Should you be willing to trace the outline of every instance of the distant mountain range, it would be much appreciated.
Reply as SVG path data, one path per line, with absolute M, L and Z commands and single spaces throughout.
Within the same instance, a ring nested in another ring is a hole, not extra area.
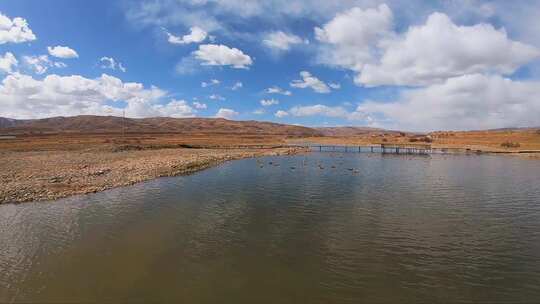
M 325 136 L 356 136 L 370 134 L 390 134 L 403 133 L 398 131 L 392 131 L 384 129 L 379 128 L 363 127 L 359 127 L 346 126 L 342 127 L 326 127 L 314 128 Z
M 314 129 L 300 126 L 254 121 L 235 121 L 218 118 L 176 118 L 162 117 L 137 119 L 108 116 L 93 116 L 85 115 L 70 117 L 57 117 L 41 119 L 18 120 L 0 117 L 0 133 L 4 134 L 57 133 L 120 133 L 124 130 L 129 133 L 182 133 L 193 134 L 202 133 L 243 134 L 278 135 L 297 136 L 321 136 L 320 132 Z
M 0 129 L 5 128 L 7 128 L 15 126 L 19 121 L 19 120 L 12 119 L 0 117 Z
M 40 119 L 30 119 L 20 120 L 0 117 L 0 134 L 21 134 L 72 133 L 121 133 L 124 128 L 127 133 L 151 133 L 222 134 L 246 134 L 298 136 L 360 136 L 368 134 L 390 134 L 405 133 L 411 136 L 419 133 L 393 131 L 377 128 L 363 127 L 330 127 L 312 128 L 293 125 L 255 121 L 235 121 L 218 118 L 178 118 L 162 117 L 134 119 L 110 116 L 101 116 L 83 115 L 70 117 L 56 117 Z M 487 131 L 524 130 L 536 128 L 505 128 L 501 129 L 485 130 Z
M 99 116 L 83 115 L 71 117 L 56 117 L 40 119 L 31 119 L 19 120 L 0 117 L 0 133 L 6 134 L 73 133 L 120 133 L 124 128 L 127 133 L 185 133 L 189 134 L 204 133 L 243 134 L 253 134 L 299 136 L 354 136 L 375 133 L 395 132 L 381 129 L 365 127 L 336 127 L 314 128 L 293 125 L 254 121 L 235 121 L 218 118 L 175 118 L 163 117 L 134 119 L 110 116 Z

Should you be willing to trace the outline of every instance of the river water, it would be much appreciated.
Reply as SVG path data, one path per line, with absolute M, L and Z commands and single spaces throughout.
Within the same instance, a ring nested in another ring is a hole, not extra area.
M 448 302 L 540 302 L 540 161 L 509 157 L 452 155 L 408 156 L 348 153 L 313 153 L 306 156 L 274 157 L 234 161 L 188 176 L 165 178 L 100 193 L 47 202 L 0 206 L 0 302 L 136 302 L 231 303 L 361 303 Z

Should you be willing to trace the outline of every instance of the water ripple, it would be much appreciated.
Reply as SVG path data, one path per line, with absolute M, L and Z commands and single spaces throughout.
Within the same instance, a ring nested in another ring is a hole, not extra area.
M 368 154 L 314 153 L 308 156 L 274 157 L 236 161 L 189 176 L 162 179 L 100 193 L 44 203 L 0 206 L 0 302 L 163 301 L 210 303 L 221 302 L 298 303 L 419 302 L 540 302 L 540 164 L 536 161 L 490 156 L 467 157 L 458 156 L 409 157 Z

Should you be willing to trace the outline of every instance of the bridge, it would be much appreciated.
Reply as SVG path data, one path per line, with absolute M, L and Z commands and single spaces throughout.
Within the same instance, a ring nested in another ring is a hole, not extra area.
M 309 148 L 315 151 L 324 152 L 356 152 L 360 153 L 365 152 L 373 153 L 392 154 L 421 154 L 426 155 L 431 153 L 432 151 L 431 145 L 417 145 L 395 144 L 382 144 L 378 145 L 360 145 L 356 146 L 344 145 L 308 145 Z

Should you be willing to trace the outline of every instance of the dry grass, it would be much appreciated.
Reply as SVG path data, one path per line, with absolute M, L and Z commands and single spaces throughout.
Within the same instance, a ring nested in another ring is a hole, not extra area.
M 129 133 L 124 136 L 121 134 L 71 134 L 34 135 L 27 135 L 19 136 L 13 139 L 0 140 L 0 151 L 56 151 L 60 150 L 65 151 L 87 149 L 113 150 L 120 146 L 129 145 L 136 145 L 145 149 L 160 148 L 180 148 L 184 147 L 203 148 L 228 148 L 265 145 L 266 146 L 273 146 L 285 144 L 285 136 L 259 135 L 235 135 L 233 136 L 221 134 L 192 134 L 186 135 L 175 133 L 171 134 L 161 133 L 163 134 L 155 133 L 148 134 L 140 133 Z
M 507 131 L 482 131 L 460 132 L 438 132 L 433 134 L 434 142 L 438 145 L 442 145 L 450 147 L 478 147 L 483 150 L 500 152 L 505 151 L 515 151 L 536 150 L 540 151 L 540 134 L 535 130 L 511 130 Z M 514 145 L 502 148 L 501 144 L 510 142 Z
M 484 151 L 485 152 L 523 152 L 527 151 L 536 152 L 540 152 L 540 132 L 537 130 L 514 130 L 510 131 L 481 131 L 459 132 L 435 132 L 428 135 L 429 136 L 398 133 L 377 133 L 354 136 L 308 137 L 301 139 L 288 140 L 292 143 L 306 142 L 334 145 L 377 145 L 383 143 L 390 144 L 395 143 L 399 144 L 422 143 L 426 143 L 425 138 L 430 138 L 432 146 L 436 148 L 467 149 Z M 513 143 L 509 145 L 500 146 L 505 143 Z

